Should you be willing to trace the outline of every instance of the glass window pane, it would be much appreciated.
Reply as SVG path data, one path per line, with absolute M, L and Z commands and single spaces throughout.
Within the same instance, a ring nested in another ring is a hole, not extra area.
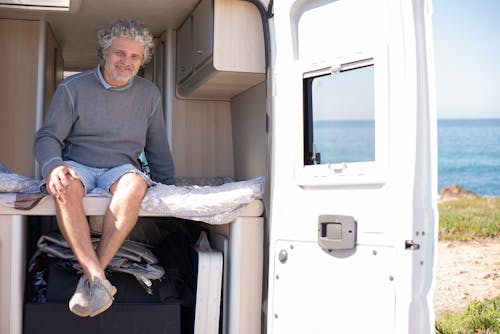
M 312 117 L 308 117 L 312 122 L 312 151 L 318 154 L 315 163 L 323 163 L 362 162 L 375 160 L 374 105 L 374 80 L 373 65 L 371 65 L 314 78 L 311 82 L 310 92 L 312 96 L 311 101 Z

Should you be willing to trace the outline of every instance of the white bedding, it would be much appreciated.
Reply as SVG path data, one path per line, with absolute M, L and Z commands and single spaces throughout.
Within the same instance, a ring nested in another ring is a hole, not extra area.
M 141 209 L 150 212 L 158 212 L 171 215 L 176 217 L 205 222 L 211 224 L 224 224 L 233 221 L 238 215 L 241 208 L 254 200 L 262 198 L 264 183 L 264 177 L 259 177 L 245 181 L 225 183 L 219 186 L 195 187 L 186 187 L 170 186 L 159 184 L 149 189 L 142 202 Z
M 142 202 L 141 210 L 176 217 L 204 222 L 210 224 L 225 224 L 234 220 L 245 205 L 257 199 L 263 199 L 264 177 L 259 177 L 245 181 L 230 182 L 215 186 L 203 186 L 191 185 L 184 179 L 179 179 L 178 183 L 183 186 L 158 184 L 149 188 Z M 6 193 L 0 197 L 0 204 L 7 207 L 28 210 L 39 204 L 41 194 L 39 188 L 40 181 L 31 179 L 21 175 L 13 173 L 0 163 L 0 193 Z M 91 196 L 105 196 L 105 192 L 101 190 L 92 191 Z M 218 184 L 227 181 L 227 178 L 210 178 Z M 26 198 L 39 199 L 31 206 L 26 204 Z M 16 201 L 12 198 L 23 198 L 23 206 L 16 206 Z M 205 179 L 197 179 L 198 183 L 205 184 L 215 184 Z

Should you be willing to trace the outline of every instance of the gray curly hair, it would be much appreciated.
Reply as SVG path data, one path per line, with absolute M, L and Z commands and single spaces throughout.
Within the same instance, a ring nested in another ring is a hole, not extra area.
M 154 47 L 153 36 L 143 24 L 134 19 L 120 19 L 99 30 L 97 34 L 98 40 L 97 42 L 98 46 L 97 50 L 100 64 L 104 64 L 104 57 L 105 53 L 111 46 L 114 37 L 125 37 L 136 41 L 144 45 L 144 52 L 141 64 L 141 66 L 147 63 L 151 58 Z

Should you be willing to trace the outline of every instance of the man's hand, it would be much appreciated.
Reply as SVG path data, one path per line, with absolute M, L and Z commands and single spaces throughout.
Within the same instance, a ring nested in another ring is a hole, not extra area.
M 59 198 L 66 193 L 70 182 L 74 180 L 79 178 L 75 171 L 70 167 L 62 165 L 57 167 L 56 167 L 47 175 L 46 182 L 46 187 L 50 195 Z

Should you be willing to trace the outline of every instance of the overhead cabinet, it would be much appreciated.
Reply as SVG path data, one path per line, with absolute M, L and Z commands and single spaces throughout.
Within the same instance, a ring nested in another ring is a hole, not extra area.
M 179 95 L 186 97 L 201 98 L 228 99 L 263 81 L 265 70 L 264 42 L 261 19 L 257 9 L 252 3 L 236 0 L 202 0 L 177 31 L 177 58 L 176 81 Z
M 213 20 L 214 16 L 213 0 L 205 0 L 198 5 L 191 16 L 192 24 L 192 43 L 193 51 L 192 56 L 193 68 L 196 69 L 200 67 L 208 58 L 213 56 Z

